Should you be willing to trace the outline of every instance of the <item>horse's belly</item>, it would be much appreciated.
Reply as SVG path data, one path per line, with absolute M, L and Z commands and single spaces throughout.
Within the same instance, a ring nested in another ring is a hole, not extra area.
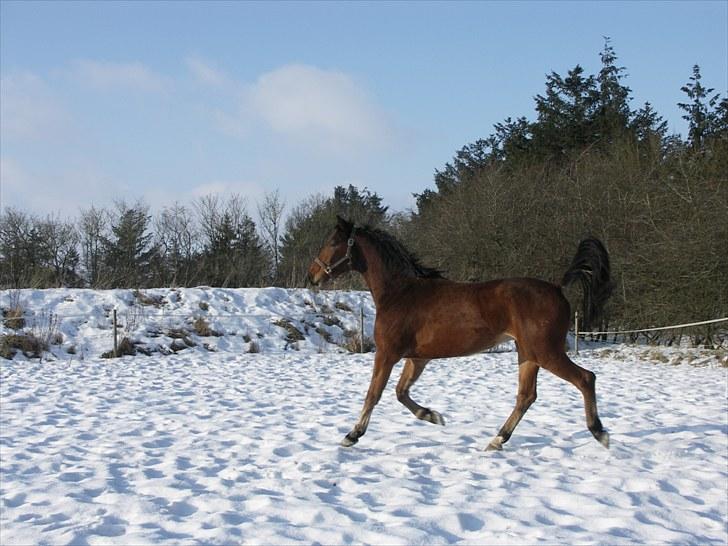
M 468 331 L 459 330 L 455 331 L 444 329 L 444 331 L 420 333 L 416 338 L 413 350 L 413 354 L 408 356 L 419 358 L 443 358 L 461 356 L 465 356 L 482 352 L 511 338 L 507 334 L 475 329 Z

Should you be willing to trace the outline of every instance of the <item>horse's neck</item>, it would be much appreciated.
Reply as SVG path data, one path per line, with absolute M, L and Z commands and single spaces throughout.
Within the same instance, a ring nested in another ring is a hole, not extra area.
M 397 288 L 398 283 L 396 278 L 387 270 L 377 250 L 371 242 L 364 238 L 359 244 L 365 264 L 362 274 L 367 285 L 372 295 L 376 307 L 379 307 L 386 297 L 388 293 Z

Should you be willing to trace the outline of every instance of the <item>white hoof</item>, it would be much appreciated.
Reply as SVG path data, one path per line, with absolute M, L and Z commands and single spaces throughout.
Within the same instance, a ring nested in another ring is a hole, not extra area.
M 486 451 L 501 451 L 503 447 L 503 441 L 502 437 L 498 436 L 497 436 L 490 442 L 491 443 L 487 446 Z

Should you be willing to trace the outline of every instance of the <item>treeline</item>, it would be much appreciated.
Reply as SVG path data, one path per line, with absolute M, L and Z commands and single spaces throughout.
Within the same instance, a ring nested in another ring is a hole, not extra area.
M 588 76 L 578 64 L 564 76 L 554 72 L 547 76 L 544 93 L 535 96 L 536 119 L 508 118 L 495 126 L 493 134 L 464 146 L 434 177 L 435 188 L 418 193 L 415 211 L 391 213 L 376 193 L 354 187 L 337 187 L 331 196 L 316 195 L 287 207 L 277 192 L 269 194 L 256 207 L 255 221 L 242 197 L 205 197 L 190 205 L 174 204 L 152 215 L 143 203 L 117 203 L 113 209 L 88 207 L 73 221 L 53 217 L 41 218 L 11 208 L 0 215 L 0 283 L 5 287 L 91 286 L 100 288 L 166 286 L 304 286 L 308 266 L 338 214 L 394 232 L 429 265 L 440 268 L 451 278 L 471 281 L 522 274 L 558 281 L 582 237 L 593 235 L 603 240 L 611 253 L 614 284 L 607 325 L 625 327 L 673 323 L 695 318 L 712 318 L 728 314 L 728 100 L 704 85 L 697 65 L 681 90 L 686 98 L 679 104 L 689 125 L 686 137 L 667 134 L 667 124 L 649 103 L 633 108 L 630 88 L 625 85 L 625 67 L 620 67 L 609 39 L 600 54 L 600 72 Z M 338 287 L 361 287 L 355 276 L 346 276 Z
M 336 187 L 332 197 L 312 196 L 293 208 L 284 221 L 285 203 L 277 191 L 267 194 L 261 202 L 256 204 L 257 222 L 252 218 L 246 199 L 239 195 L 226 196 L 206 195 L 189 205 L 175 203 L 153 214 L 144 202 L 129 203 L 120 201 L 110 208 L 94 206 L 81 210 L 78 219 L 70 220 L 54 216 L 41 217 L 13 208 L 6 208 L 0 216 L 0 282 L 3 288 L 22 288 L 77 287 L 104 288 L 181 286 L 252 287 L 274 285 L 294 287 L 304 285 L 309 264 L 322 243 L 325 232 L 333 226 L 338 212 L 372 225 L 385 225 L 389 219 L 381 198 L 368 189 Z M 345 286 L 362 286 L 350 282 Z

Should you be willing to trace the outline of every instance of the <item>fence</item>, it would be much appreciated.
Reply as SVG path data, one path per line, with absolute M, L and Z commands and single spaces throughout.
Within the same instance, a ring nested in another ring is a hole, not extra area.
M 575 311 L 574 325 L 575 355 L 579 352 L 578 347 L 579 337 L 590 335 L 593 341 L 606 341 L 592 338 L 596 336 L 613 336 L 613 342 L 617 342 L 617 336 L 638 335 L 642 333 L 666 331 L 669 330 L 677 330 L 699 326 L 728 322 L 728 317 L 674 325 L 637 329 L 606 331 L 597 331 L 579 332 L 579 313 Z M 726 339 L 728 341 L 728 334 L 726 334 L 725 339 L 718 337 L 720 347 Z

